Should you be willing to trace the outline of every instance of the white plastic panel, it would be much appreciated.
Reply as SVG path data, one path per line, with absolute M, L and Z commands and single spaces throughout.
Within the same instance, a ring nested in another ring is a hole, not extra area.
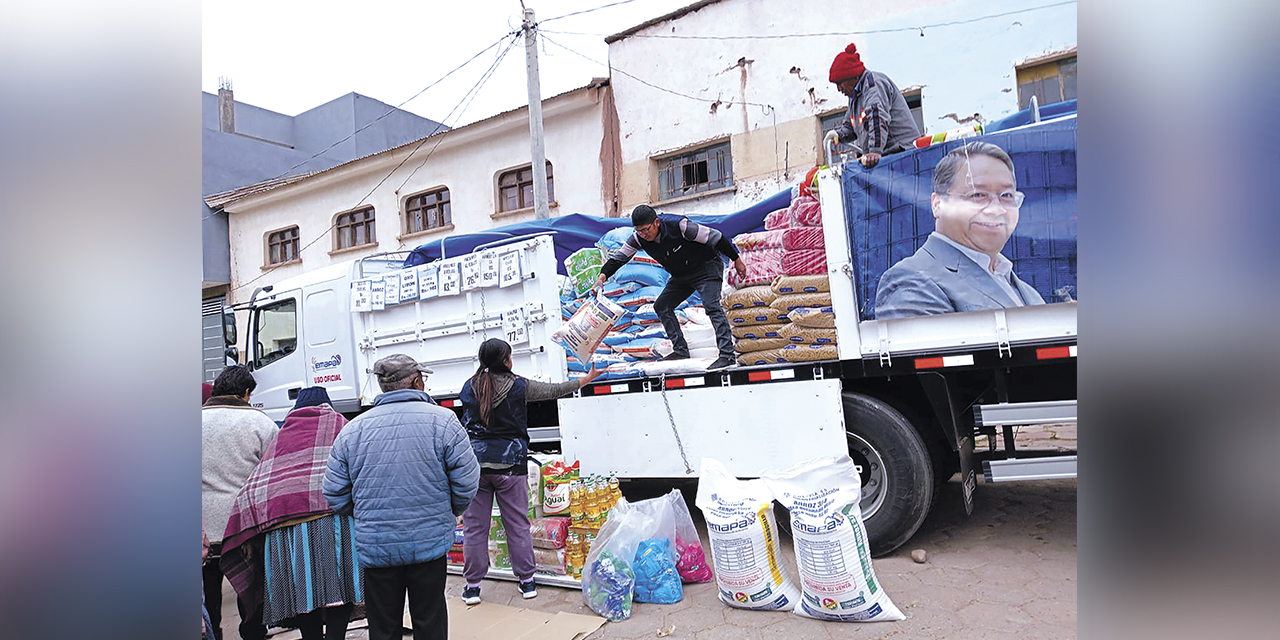
M 715 386 L 666 392 L 693 475 L 686 472 L 660 391 L 559 399 L 561 446 L 567 460 L 579 459 L 583 473 L 616 473 L 621 477 L 660 477 L 695 478 L 702 457 L 712 457 L 724 463 L 729 471 L 740 477 L 756 477 L 765 469 L 781 469 L 816 456 L 847 450 L 839 380 L 818 380 L 722 387 Z

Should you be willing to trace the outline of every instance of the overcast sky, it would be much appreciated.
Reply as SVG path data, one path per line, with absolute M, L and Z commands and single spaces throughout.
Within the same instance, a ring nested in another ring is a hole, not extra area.
M 292 116 L 354 91 L 394 106 L 412 97 L 521 25 L 520 0 L 366 0 L 362 2 L 335 2 L 331 0 L 213 0 L 202 3 L 202 90 L 216 94 L 220 76 L 231 79 L 236 100 Z M 635 0 L 612 6 L 617 0 L 525 0 L 550 40 L 600 63 L 595 63 L 548 42 L 539 42 L 541 94 L 544 99 L 587 84 L 591 78 L 608 76 L 606 37 L 693 3 L 695 0 Z M 525 43 L 519 38 L 468 105 L 464 99 L 495 61 L 509 40 L 487 51 L 401 108 L 455 127 L 527 104 Z M 606 8 L 560 19 L 556 17 L 600 7 Z

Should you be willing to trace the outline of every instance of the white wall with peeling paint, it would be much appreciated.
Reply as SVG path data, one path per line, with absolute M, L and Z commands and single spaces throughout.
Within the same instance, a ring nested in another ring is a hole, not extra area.
M 847 101 L 827 79 L 831 61 L 850 41 L 855 42 L 866 68 L 888 74 L 900 88 L 920 86 L 926 132 L 943 132 L 975 118 L 987 123 L 1017 111 L 1016 66 L 1030 58 L 1076 46 L 1076 3 L 1054 0 L 874 0 L 854 2 L 825 0 L 721 0 L 670 20 L 652 25 L 610 43 L 611 78 L 619 113 L 624 182 L 637 183 L 650 158 L 718 138 L 735 136 L 735 173 L 738 135 L 798 130 L 778 127 L 845 108 Z M 803 152 L 817 141 L 779 139 L 777 146 L 788 162 L 782 171 L 748 178 L 749 184 L 738 181 L 738 193 L 679 202 L 666 210 L 732 211 L 801 177 L 817 158 Z M 623 202 L 624 211 L 639 202 Z

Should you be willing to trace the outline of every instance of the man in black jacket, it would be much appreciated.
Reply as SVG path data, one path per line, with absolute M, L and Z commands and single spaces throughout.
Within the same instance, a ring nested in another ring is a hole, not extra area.
M 610 253 L 595 285 L 597 289 L 639 251 L 644 250 L 672 275 L 653 307 L 673 345 L 673 352 L 663 360 L 689 358 L 689 350 L 675 313 L 675 308 L 695 291 L 699 293 L 716 335 L 719 358 L 708 367 L 709 371 L 727 368 L 736 364 L 729 324 L 720 302 L 720 296 L 724 265 L 721 254 L 731 259 L 740 277 L 746 277 L 746 267 L 732 241 L 715 229 L 695 223 L 683 216 L 658 213 L 649 205 L 638 205 L 631 214 L 635 233 L 618 249 Z

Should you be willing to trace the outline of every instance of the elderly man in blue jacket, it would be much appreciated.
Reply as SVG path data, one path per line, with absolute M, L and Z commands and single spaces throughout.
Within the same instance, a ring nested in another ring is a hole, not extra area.
M 405 354 L 396 354 L 378 360 L 372 367 L 383 393 L 375 398 L 373 407 L 350 422 L 334 441 L 323 484 L 323 494 L 337 513 L 355 515 L 354 535 L 360 565 L 365 571 L 366 606 L 370 640 L 402 639 L 402 618 L 407 591 L 414 640 L 447 640 L 448 621 L 445 597 L 446 555 L 452 544 L 456 518 L 465 512 L 477 490 L 480 470 L 466 432 L 453 412 L 437 405 L 425 391 L 424 375 L 433 371 Z

